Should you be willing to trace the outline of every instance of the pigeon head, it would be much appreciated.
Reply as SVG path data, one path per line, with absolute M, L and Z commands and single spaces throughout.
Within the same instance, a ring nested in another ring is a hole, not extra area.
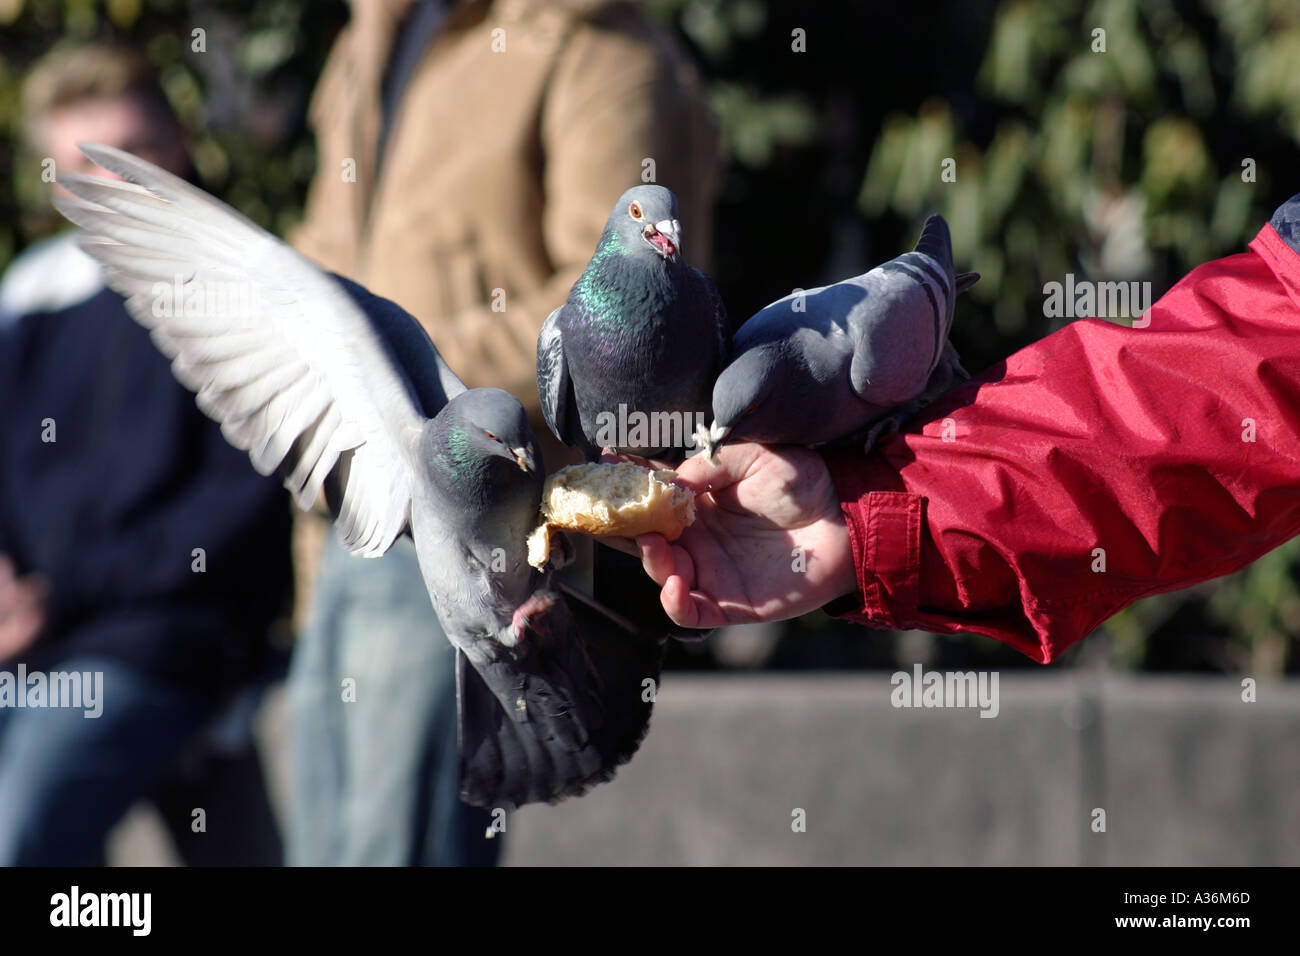
M 540 474 L 540 455 L 535 438 L 522 405 L 513 395 L 499 388 L 474 388 L 454 397 L 446 406 L 453 411 L 453 435 L 449 435 L 460 458 L 485 462 L 494 467 L 510 466 L 528 474 Z
M 729 441 L 738 439 L 764 441 L 764 435 L 752 432 L 755 421 L 766 421 L 773 417 L 784 418 L 786 414 L 773 406 L 783 399 L 783 365 L 775 349 L 757 348 L 740 354 L 721 374 L 715 384 L 712 397 L 714 420 L 710 430 L 709 444 L 711 453 Z
M 515 502 L 526 511 L 528 500 L 539 499 L 544 476 L 541 454 L 521 403 L 509 393 L 497 388 L 473 388 L 453 397 L 425 427 L 421 439 L 422 457 L 428 465 L 431 478 L 458 502 L 467 518 L 474 512 L 505 507 L 512 510 Z
M 680 224 L 677 219 L 677 203 L 675 195 L 669 189 L 656 185 L 641 185 L 628 190 L 619 198 L 607 223 L 606 231 L 617 233 L 625 252 L 655 255 L 666 261 L 678 261 L 681 256 Z

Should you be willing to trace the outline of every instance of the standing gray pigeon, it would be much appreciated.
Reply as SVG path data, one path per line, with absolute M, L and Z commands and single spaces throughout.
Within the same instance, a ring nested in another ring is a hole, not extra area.
M 566 303 L 549 314 L 538 339 L 537 377 L 541 406 L 549 427 L 562 442 L 579 448 L 590 461 L 606 448 L 677 463 L 694 444 L 694 434 L 710 422 L 713 385 L 727 359 L 729 339 L 725 309 L 710 277 L 684 263 L 676 196 L 663 186 L 645 185 L 627 190 L 616 203 L 588 265 L 573 287 Z M 655 633 L 697 640 L 710 632 L 678 628 L 662 610 L 658 588 L 643 572 L 639 559 L 598 546 L 593 571 L 593 592 L 604 605 L 613 607 Z
M 715 418 L 709 434 L 712 450 L 730 440 L 817 445 L 852 437 L 864 437 L 868 447 L 881 432 L 967 376 L 949 340 L 955 297 L 979 280 L 978 273 L 954 274 L 949 229 L 941 215 L 929 216 L 915 248 L 861 275 L 828 286 L 788 295 L 757 312 L 735 334 L 733 360 L 717 379 L 712 400 Z
M 713 385 L 726 360 L 729 339 L 725 311 L 711 279 L 684 262 L 675 195 L 659 185 L 644 185 L 627 190 L 615 205 L 588 266 L 573 287 L 566 303 L 549 315 L 538 340 L 538 388 L 546 421 L 559 440 L 581 449 L 590 461 L 605 447 L 678 462 L 684 457 L 697 422 L 708 423 Z
M 318 268 L 224 204 L 186 182 L 125 152 L 101 146 L 85 146 L 87 156 L 129 182 L 67 175 L 59 181 L 79 199 L 55 199 L 60 212 L 87 230 L 81 245 L 105 265 L 107 281 L 169 359 L 177 379 L 197 393 L 197 402 L 262 474 L 277 472 L 304 509 L 324 490 L 343 545 L 364 556 L 382 555 L 402 532 L 413 538 L 429 595 L 450 641 L 457 647 L 463 795 L 479 805 L 509 807 L 581 793 L 631 756 L 646 731 L 650 707 L 642 698 L 643 680 L 659 677 L 661 643 L 621 629 L 617 621 L 551 586 L 549 572 L 536 572 L 526 562 L 526 536 L 537 520 L 544 469 L 521 403 L 500 389 L 466 389 L 413 318 L 397 306 Z

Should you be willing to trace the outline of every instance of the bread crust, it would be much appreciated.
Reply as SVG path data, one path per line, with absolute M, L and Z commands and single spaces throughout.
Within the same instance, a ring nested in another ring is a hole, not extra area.
M 594 463 L 568 467 L 548 477 L 543 491 L 541 522 L 529 538 L 529 563 L 541 568 L 549 558 L 550 540 L 555 531 L 577 531 L 588 535 L 632 537 L 647 533 L 661 533 L 669 541 L 676 540 L 694 520 L 694 492 L 671 482 L 676 473 L 669 470 L 656 470 L 631 463 Z

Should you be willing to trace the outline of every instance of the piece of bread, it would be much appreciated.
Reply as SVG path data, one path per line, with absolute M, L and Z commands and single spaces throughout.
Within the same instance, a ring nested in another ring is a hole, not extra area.
M 551 535 L 555 530 L 572 530 L 591 535 L 632 537 L 656 531 L 672 542 L 694 521 L 694 492 L 672 483 L 675 472 L 664 470 L 657 471 L 630 462 L 586 464 L 567 467 L 548 477 L 543 490 L 541 516 L 542 522 L 528 539 L 528 561 L 535 567 L 543 567 L 549 559 Z

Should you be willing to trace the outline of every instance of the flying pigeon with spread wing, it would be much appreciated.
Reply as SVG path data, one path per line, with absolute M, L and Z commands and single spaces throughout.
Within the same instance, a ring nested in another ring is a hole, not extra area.
M 76 197 L 55 199 L 59 211 L 86 231 L 80 244 L 105 266 L 107 280 L 171 362 L 174 374 L 261 474 L 279 473 L 300 507 L 308 508 L 324 491 L 342 544 L 359 555 L 379 556 L 403 533 L 412 536 L 430 596 L 449 640 L 457 647 L 463 797 L 476 805 L 510 807 L 577 794 L 612 775 L 635 751 L 648 726 L 651 705 L 642 698 L 645 679 L 658 679 L 663 644 L 527 565 L 526 538 L 537 518 L 545 470 L 521 403 L 500 388 L 465 388 L 418 323 L 401 308 L 342 278 L 329 275 L 229 207 L 178 177 L 117 149 L 84 145 L 86 155 L 127 182 L 65 174 L 59 181 Z

